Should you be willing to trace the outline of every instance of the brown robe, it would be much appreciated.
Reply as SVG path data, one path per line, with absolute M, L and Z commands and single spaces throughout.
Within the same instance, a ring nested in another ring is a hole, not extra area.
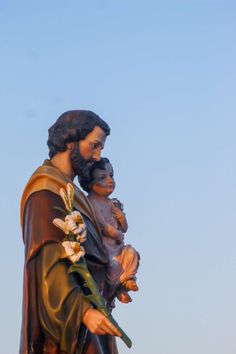
M 22 196 L 21 215 L 23 238 L 25 247 L 24 293 L 20 354 L 40 354 L 44 353 L 51 354 L 75 354 L 79 353 L 88 354 L 118 354 L 114 337 L 108 336 L 97 336 L 90 334 L 81 322 L 84 312 L 91 306 L 84 297 L 80 288 L 78 280 L 72 275 L 68 275 L 67 271 L 70 264 L 66 258 L 61 242 L 64 237 L 63 232 L 54 226 L 52 222 L 55 217 L 63 218 L 62 213 L 54 207 L 56 206 L 64 209 L 63 203 L 59 195 L 59 188 L 65 188 L 67 183 L 72 182 L 57 169 L 51 165 L 50 161 L 46 161 L 31 177 Z M 87 229 L 87 239 L 84 245 L 88 266 L 101 291 L 103 291 L 105 283 L 105 270 L 108 260 L 107 255 L 103 246 L 93 211 L 85 195 L 74 185 L 75 191 L 74 207 L 83 214 Z

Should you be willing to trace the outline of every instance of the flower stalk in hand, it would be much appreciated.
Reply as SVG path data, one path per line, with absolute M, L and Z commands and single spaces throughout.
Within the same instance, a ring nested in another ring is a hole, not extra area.
M 98 287 L 87 267 L 86 261 L 84 256 L 85 252 L 81 244 L 86 241 L 86 225 L 79 211 L 74 210 L 73 204 L 74 196 L 74 188 L 72 184 L 68 183 L 67 185 L 66 192 L 62 187 L 59 192 L 68 213 L 63 220 L 56 218 L 53 220 L 53 224 L 64 232 L 66 236 L 62 243 L 67 257 L 72 263 L 68 270 L 68 273 L 75 273 L 79 274 L 83 281 L 83 287 L 87 289 L 85 297 L 94 305 L 94 307 L 98 310 L 109 319 L 109 320 L 117 329 L 121 334 L 121 338 L 130 349 L 132 345 L 131 340 L 119 326 L 106 307 L 105 301 L 99 291 Z M 65 211 L 60 209 L 61 211 Z

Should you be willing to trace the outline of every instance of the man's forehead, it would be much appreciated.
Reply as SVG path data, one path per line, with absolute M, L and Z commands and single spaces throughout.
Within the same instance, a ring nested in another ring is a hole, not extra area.
M 93 130 L 88 134 L 86 138 L 88 141 L 95 142 L 99 143 L 104 144 L 104 143 L 106 139 L 106 135 L 105 133 L 100 127 L 96 126 L 95 126 Z

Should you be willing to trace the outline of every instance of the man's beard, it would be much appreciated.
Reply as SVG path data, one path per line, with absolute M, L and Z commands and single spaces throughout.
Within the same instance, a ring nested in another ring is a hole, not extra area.
M 91 160 L 87 161 L 81 156 L 78 144 L 74 144 L 74 146 L 71 151 L 71 155 L 70 155 L 72 167 L 73 171 L 78 178 L 82 178 L 89 179 L 90 177 L 90 170 L 94 162 Z

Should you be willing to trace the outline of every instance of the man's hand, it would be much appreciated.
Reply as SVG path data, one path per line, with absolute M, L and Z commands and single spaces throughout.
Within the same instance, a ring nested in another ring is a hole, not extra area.
M 116 328 L 102 313 L 97 310 L 93 309 L 88 309 L 85 313 L 82 319 L 83 324 L 87 327 L 90 332 L 94 334 L 101 335 L 109 334 L 115 336 L 121 336 L 121 334 Z

